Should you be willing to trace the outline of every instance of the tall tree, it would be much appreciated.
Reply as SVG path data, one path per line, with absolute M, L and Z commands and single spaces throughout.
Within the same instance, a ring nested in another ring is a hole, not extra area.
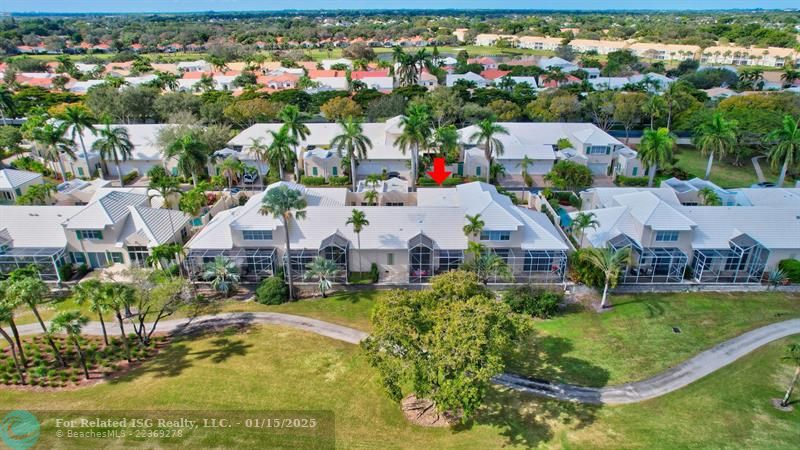
M 772 149 L 768 156 L 773 167 L 777 167 L 781 164 L 781 169 L 777 184 L 778 188 L 783 186 L 788 167 L 796 165 L 800 162 L 800 118 L 795 119 L 791 116 L 787 115 L 783 119 L 782 126 L 767 135 L 767 141 L 773 145 Z
M 245 169 L 245 165 L 237 158 L 233 156 L 229 156 L 220 163 L 218 167 L 222 176 L 224 176 L 227 181 L 228 187 L 230 189 L 234 183 L 238 183 L 239 178 L 241 174 Z
M 269 158 L 269 146 L 263 143 L 262 138 L 251 138 L 249 148 L 256 158 L 258 162 L 259 176 L 263 184 L 265 181 L 265 173 L 263 169 L 265 162 L 267 162 Z
M 110 308 L 102 291 L 103 287 L 101 281 L 94 279 L 90 279 L 77 284 L 73 289 L 72 296 L 76 304 L 80 306 L 88 305 L 89 310 L 97 314 L 100 322 L 105 345 L 108 346 L 109 344 L 107 332 L 103 315 L 108 312 Z
M 357 189 L 357 160 L 365 159 L 369 150 L 373 145 L 370 139 L 364 134 L 361 122 L 357 119 L 350 117 L 339 122 L 342 131 L 339 135 L 335 136 L 331 142 L 331 146 L 336 149 L 340 157 L 345 156 L 349 159 L 350 165 L 350 174 L 352 190 L 354 193 Z
M 124 318 L 129 315 L 131 305 L 135 303 L 136 291 L 130 286 L 119 283 L 107 283 L 102 285 L 102 294 L 107 305 L 113 309 L 119 326 L 121 339 L 126 352 L 126 360 L 131 363 L 131 356 L 130 343 L 124 325 Z
M 208 147 L 194 132 L 190 131 L 180 136 L 168 144 L 164 150 L 164 159 L 177 158 L 177 167 L 184 177 L 191 177 L 194 186 L 197 186 L 198 180 L 198 174 L 202 173 L 208 162 Z
M 93 125 L 94 120 L 88 109 L 79 105 L 67 105 L 60 117 L 67 126 L 72 140 L 74 143 L 77 138 L 80 143 L 84 159 L 88 172 L 86 176 L 92 179 L 92 168 L 89 161 L 84 139 L 84 132 L 88 130 L 91 134 L 96 135 L 96 130 Z
M 406 115 L 401 118 L 401 123 L 402 131 L 396 142 L 396 143 L 404 155 L 407 150 L 411 150 L 411 188 L 415 188 L 419 174 L 418 173 L 419 153 L 428 147 L 432 133 L 430 116 L 426 106 L 417 104 L 413 104 L 409 106 Z
M 465 219 L 467 223 L 463 227 L 463 232 L 468 238 L 471 237 L 477 241 L 479 237 L 485 226 L 485 222 L 481 218 L 481 214 L 477 214 L 473 215 L 466 215 Z
M 659 165 L 663 165 L 670 161 L 672 157 L 672 152 L 675 145 L 675 141 L 668 128 L 660 128 L 656 130 L 645 129 L 639 148 L 639 159 L 649 168 L 649 175 L 648 186 L 652 188 L 657 170 Z
M 575 217 L 571 225 L 572 230 L 580 235 L 579 241 L 579 245 L 583 245 L 583 240 L 586 229 L 596 229 L 600 224 L 596 217 L 594 213 L 590 212 L 579 212 Z
M 20 335 L 14 318 L 15 316 L 14 312 L 21 305 L 18 298 L 11 298 L 6 295 L 6 290 L 9 282 L 8 280 L 0 281 L 0 309 L 7 314 L 3 315 L 4 322 L 7 322 L 12 331 L 12 334 L 18 350 L 23 367 L 27 367 L 27 360 L 21 341 Z
M 46 122 L 40 127 L 34 129 L 32 134 L 34 145 L 38 148 L 44 159 L 53 163 L 55 169 L 55 162 L 59 165 L 62 181 L 66 181 L 66 171 L 61 156 L 62 153 L 67 155 L 74 160 L 76 159 L 75 154 L 71 147 L 71 142 L 64 137 L 66 126 L 64 123 L 56 124 L 52 122 Z
M 101 159 L 113 158 L 117 169 L 120 186 L 124 186 L 124 178 L 120 166 L 120 160 L 125 161 L 131 157 L 133 146 L 126 128 L 112 126 L 110 118 L 106 117 L 103 122 L 103 126 L 98 132 L 99 136 L 93 145 L 93 149 L 100 154 Z
M 49 293 L 49 289 L 34 272 L 33 274 L 16 277 L 10 277 L 5 288 L 5 298 L 13 304 L 25 304 L 31 309 L 44 334 L 47 341 L 53 352 L 55 358 L 62 367 L 66 365 L 59 350 L 48 331 L 44 323 L 38 310 L 38 305 L 41 304 Z
M 279 170 L 279 178 L 282 182 L 284 178 L 284 167 L 292 162 L 297 167 L 296 156 L 296 147 L 298 142 L 293 136 L 288 126 L 284 125 L 276 132 L 270 129 L 272 140 L 268 147 L 267 152 L 268 158 L 272 165 L 277 166 Z
M 583 251 L 579 256 L 604 275 L 604 287 L 602 295 L 600 307 L 605 309 L 608 293 L 608 289 L 616 286 L 620 273 L 627 264 L 630 258 L 630 248 L 625 248 L 617 250 L 609 248 L 591 248 Z
M 483 148 L 485 158 L 488 164 L 487 168 L 491 168 L 493 160 L 495 155 L 500 156 L 504 153 L 504 146 L 502 142 L 497 136 L 502 135 L 507 135 L 508 131 L 505 127 L 494 121 L 493 117 L 479 121 L 476 125 L 476 131 L 470 136 L 469 141 Z M 490 183 L 491 170 L 487 170 L 486 177 L 486 182 Z
M 88 318 L 84 316 L 78 311 L 72 311 L 59 313 L 51 322 L 51 333 L 56 333 L 62 331 L 66 333 L 73 344 L 77 353 L 87 381 L 90 377 L 85 355 L 80 344 L 80 340 L 82 329 L 88 322 Z
M 0 88 L 0 117 L 3 125 L 7 125 L 8 116 L 15 116 L 15 104 L 13 94 L 7 86 L 3 85 Z
M 782 358 L 783 360 L 787 361 L 795 366 L 794 375 L 785 395 L 780 404 L 783 408 L 789 406 L 789 401 L 795 386 L 800 378 L 800 343 L 795 343 L 787 346 L 786 353 Z
M 737 130 L 738 122 L 734 120 L 726 120 L 720 112 L 715 112 L 709 121 L 702 123 L 696 127 L 694 137 L 695 146 L 701 151 L 703 155 L 708 155 L 708 160 L 704 180 L 709 178 L 715 155 L 722 159 L 728 153 L 732 151 L 737 142 Z
M 290 237 L 290 226 L 293 218 L 297 220 L 305 218 L 307 203 L 301 192 L 284 185 L 280 185 L 267 191 L 263 198 L 261 207 L 259 212 L 263 215 L 271 215 L 275 218 L 281 221 L 284 229 L 286 260 L 285 269 L 288 279 L 289 293 L 290 299 L 294 299 L 294 289 L 292 275 L 292 267 Z
M 295 155 L 297 155 L 298 147 L 300 142 L 306 139 L 310 131 L 307 125 L 301 121 L 301 116 L 300 109 L 294 105 L 286 105 L 281 111 L 279 117 L 289 132 L 289 134 L 294 140 L 294 147 Z M 299 171 L 299 164 L 295 164 L 295 181 L 300 182 Z
M 458 131 L 455 126 L 451 125 L 437 127 L 434 132 L 433 139 L 433 144 L 436 148 L 438 154 L 443 157 L 449 160 L 454 158 L 458 158 L 459 142 L 459 138 Z
M 12 337 L 8 335 L 6 331 L 0 325 L 0 333 L 6 341 L 11 352 L 14 365 L 21 380 L 21 384 L 25 385 L 26 383 L 25 376 L 23 370 L 24 365 L 20 361 L 17 355 L 17 347 Z M 13 309 L 9 307 L 6 303 L 0 301 L 0 324 L 7 323 L 13 320 Z
M 354 232 L 357 236 L 357 240 L 359 255 L 359 272 L 363 272 L 363 270 L 361 258 L 362 258 L 361 251 L 360 234 L 366 226 L 370 224 L 366 217 L 365 213 L 361 210 L 353 209 L 350 217 L 346 220 L 346 224 L 352 226 Z M 369 192 L 375 192 L 374 190 Z

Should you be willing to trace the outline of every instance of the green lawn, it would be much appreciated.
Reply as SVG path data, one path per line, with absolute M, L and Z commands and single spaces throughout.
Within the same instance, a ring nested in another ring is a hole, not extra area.
M 715 159 L 709 180 L 724 188 L 747 187 L 758 182 L 755 170 L 749 158 L 743 161 L 742 167 L 733 166 L 729 161 L 730 157 L 722 161 Z M 700 178 L 704 177 L 708 159 L 692 146 L 680 146 L 675 152 L 676 166 L 692 175 Z M 779 173 L 773 170 L 764 158 L 758 161 L 767 180 L 775 182 Z
M 612 295 L 613 310 L 600 314 L 593 311 L 586 311 L 579 305 L 571 305 L 570 312 L 549 320 L 538 321 L 535 334 L 528 345 L 524 346 L 511 358 L 509 370 L 526 375 L 547 379 L 593 386 L 611 385 L 647 378 L 679 363 L 716 344 L 759 326 L 800 316 L 800 296 L 777 293 L 728 294 L 718 293 L 684 293 L 666 294 Z M 673 326 L 682 330 L 678 335 L 672 331 Z
M 642 404 L 616 407 L 597 407 L 539 399 L 512 392 L 490 391 L 485 407 L 473 421 L 455 429 L 428 429 L 409 425 L 378 385 L 377 377 L 357 347 L 293 329 L 273 326 L 258 326 L 238 332 L 228 332 L 176 342 L 169 349 L 122 378 L 88 388 L 58 392 L 24 392 L 0 389 L 0 409 L 87 410 L 99 409 L 168 410 L 330 410 L 335 416 L 336 448 L 455 448 L 464 449 L 554 447 L 585 448 L 695 448 L 699 447 L 796 448 L 800 423 L 800 410 L 782 414 L 771 408 L 768 400 L 779 396 L 791 374 L 791 368 L 778 362 L 786 341 L 771 345 L 681 391 Z M 219 429 L 215 438 L 200 439 L 197 435 L 182 443 L 196 447 L 239 444 L 244 437 L 238 428 Z M 43 424 L 41 443 L 44 449 L 54 444 L 52 420 Z M 107 440 L 83 441 L 85 449 L 108 445 Z M 257 447 L 259 443 L 245 440 L 239 448 Z

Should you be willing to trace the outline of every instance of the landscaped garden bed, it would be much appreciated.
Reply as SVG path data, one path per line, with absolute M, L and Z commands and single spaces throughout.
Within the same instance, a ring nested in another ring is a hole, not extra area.
M 125 345 L 120 337 L 109 337 L 109 345 L 105 345 L 102 337 L 79 337 L 79 343 L 84 355 L 89 375 L 87 380 L 79 355 L 73 344 L 67 336 L 53 335 L 52 339 L 58 348 L 65 363 L 65 368 L 60 365 L 44 335 L 21 337 L 22 345 L 27 363 L 23 372 L 24 384 L 15 365 L 10 348 L 6 346 L 0 353 L 0 386 L 17 389 L 68 389 L 86 386 L 116 377 L 152 358 L 170 342 L 166 336 L 154 336 L 147 346 L 140 346 L 135 337 L 128 337 L 131 355 L 131 362 L 127 362 Z M 17 358 L 21 358 L 18 351 Z

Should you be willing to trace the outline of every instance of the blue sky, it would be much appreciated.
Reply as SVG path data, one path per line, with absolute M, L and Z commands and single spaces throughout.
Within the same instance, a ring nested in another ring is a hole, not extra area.
M 601 2 L 594 0 L 563 0 L 551 3 L 541 3 L 528 0 L 503 0 L 495 2 L 488 2 L 484 0 L 408 0 L 398 1 L 376 0 L 306 0 L 301 3 L 271 0 L 73 0 L 1 0 L 0 11 L 11 12 L 180 12 L 213 10 L 217 11 L 234 10 L 277 10 L 289 7 L 300 7 L 304 9 L 375 9 L 406 8 L 457 8 L 461 9 L 480 8 L 511 8 L 592 9 L 652 9 L 655 3 L 638 0 L 608 0 Z M 800 5 L 797 0 L 707 0 L 702 2 L 695 0 L 673 0 L 658 5 L 659 8 L 678 10 L 684 9 L 745 8 L 796 8 Z

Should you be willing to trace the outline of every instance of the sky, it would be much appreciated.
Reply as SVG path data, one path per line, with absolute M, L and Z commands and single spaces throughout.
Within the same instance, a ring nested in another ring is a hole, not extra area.
M 305 0 L 301 3 L 296 3 L 277 0 L 67 0 L 1 0 L 0 5 L 0 12 L 61 12 L 74 13 L 97 12 L 168 12 L 217 11 L 276 10 L 294 7 L 305 9 L 427 9 L 440 8 L 473 9 L 502 8 L 513 9 L 562 9 L 575 10 L 586 9 L 590 10 L 605 9 L 654 9 L 654 3 L 650 1 L 634 0 L 606 0 L 602 2 L 595 0 L 561 0 L 557 2 L 534 2 L 530 0 L 503 0 L 491 2 L 484 0 L 334 0 Z M 661 9 L 681 10 L 696 9 L 739 9 L 758 8 L 767 9 L 796 8 L 800 7 L 798 0 L 673 0 L 656 5 Z

